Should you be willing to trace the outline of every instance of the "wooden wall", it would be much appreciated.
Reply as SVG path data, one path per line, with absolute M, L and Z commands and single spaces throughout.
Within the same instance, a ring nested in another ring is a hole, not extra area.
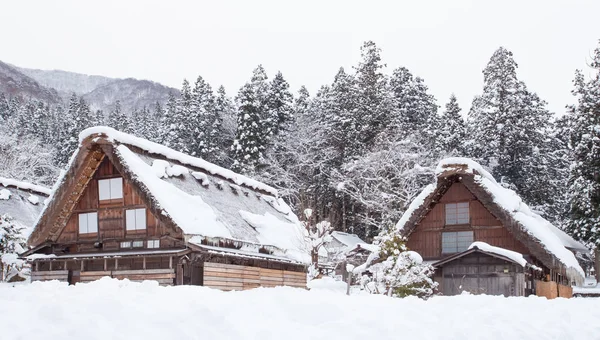
M 284 270 L 260 268 L 256 267 L 204 262 L 203 283 L 204 286 L 225 290 L 244 290 L 261 287 L 290 286 L 304 288 L 306 287 L 306 274 L 303 272 L 296 272 Z
M 433 260 L 442 258 L 442 232 L 447 231 L 467 231 L 472 230 L 474 233 L 474 241 L 481 241 L 496 246 L 515 251 L 526 255 L 530 253 L 527 248 L 520 242 L 503 226 L 501 222 L 488 211 L 462 183 L 458 182 L 453 184 L 441 198 L 439 203 L 434 205 L 412 233 L 409 235 L 407 243 L 408 248 L 417 252 L 422 255 L 424 259 Z M 456 203 L 458 202 L 469 202 L 469 210 L 470 223 L 465 225 L 445 225 L 445 203 Z
M 106 156 L 98 169 L 94 174 L 72 213 L 65 227 L 56 242 L 63 245 L 68 245 L 70 252 L 80 252 L 99 251 L 92 245 L 96 242 L 103 242 L 103 250 L 112 251 L 119 250 L 121 241 L 132 240 L 144 240 L 161 238 L 160 248 L 178 247 L 183 244 L 182 235 L 176 231 L 166 227 L 154 216 L 148 207 L 137 193 L 133 185 L 124 179 L 123 186 L 123 198 L 104 201 L 99 201 L 98 190 L 98 179 L 122 177 Z M 125 210 L 146 208 L 146 230 L 126 230 L 125 219 Z M 84 234 L 79 234 L 78 219 L 78 214 L 89 212 L 98 212 L 98 233 Z

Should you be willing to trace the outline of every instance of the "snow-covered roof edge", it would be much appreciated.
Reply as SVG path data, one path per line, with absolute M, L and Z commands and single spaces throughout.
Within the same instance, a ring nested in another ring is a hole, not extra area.
M 79 140 L 81 144 L 84 139 L 96 135 L 104 135 L 110 141 L 134 146 L 150 153 L 162 155 L 168 159 L 174 160 L 184 164 L 203 169 L 211 174 L 223 177 L 234 182 L 236 184 L 246 186 L 254 189 L 263 191 L 277 197 L 278 193 L 276 189 L 270 186 L 258 181 L 236 173 L 230 170 L 226 169 L 200 158 L 194 157 L 172 149 L 168 147 L 145 139 L 121 132 L 109 127 L 103 126 L 98 126 L 84 129 L 79 135 Z
M 475 248 L 485 252 L 491 253 L 506 257 L 517 263 L 523 267 L 527 267 L 528 263 L 522 254 L 517 252 L 502 248 L 498 247 L 492 246 L 484 242 L 476 241 L 471 244 L 467 249 L 471 249 Z
M 15 180 L 10 178 L 0 177 L 0 185 L 7 187 L 15 187 L 19 189 L 29 190 L 47 196 L 51 195 L 52 189 L 42 186 L 26 182 Z

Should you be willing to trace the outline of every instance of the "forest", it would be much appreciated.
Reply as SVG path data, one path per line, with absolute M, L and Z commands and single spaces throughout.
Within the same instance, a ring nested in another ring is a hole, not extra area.
M 545 101 L 518 78 L 518 65 L 511 51 L 501 46 L 494 52 L 482 73 L 484 86 L 468 108 L 460 108 L 456 97 L 433 98 L 424 80 L 403 66 L 386 73 L 380 47 L 368 40 L 361 47 L 361 58 L 352 69 L 340 68 L 330 84 L 325 84 L 315 93 L 310 94 L 304 86 L 294 94 L 281 71 L 270 77 L 263 65 L 258 65 L 245 85 L 234 95 L 227 94 L 224 87 L 213 87 L 200 76 L 192 83 L 184 79 L 179 93 L 170 95 L 167 102 L 126 112 L 118 102 L 110 112 L 92 111 L 87 103 L 74 93 L 64 104 L 50 104 L 33 99 L 0 94 L 0 175 L 51 186 L 77 147 L 79 132 L 90 126 L 104 125 L 148 139 L 263 181 L 277 188 L 282 196 L 298 213 L 311 208 L 314 221 L 328 220 L 336 230 L 354 233 L 368 240 L 393 227 L 412 200 L 425 185 L 432 182 L 436 164 L 445 157 L 463 156 L 475 159 L 506 187 L 514 190 L 536 211 L 580 240 L 592 245 L 600 241 L 600 159 L 600 47 L 595 49 L 587 70 L 574 70 L 573 93 L 577 104 L 566 107 L 565 112 L 549 112 Z

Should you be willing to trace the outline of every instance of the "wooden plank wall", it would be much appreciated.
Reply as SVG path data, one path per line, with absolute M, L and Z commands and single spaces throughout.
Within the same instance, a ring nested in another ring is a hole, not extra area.
M 302 272 L 297 272 L 282 270 L 236 265 L 216 263 L 207 263 L 204 263 L 204 286 L 225 290 L 245 290 L 260 287 L 290 286 L 302 288 L 306 288 L 306 274 Z
M 57 280 L 63 282 L 67 282 L 68 280 L 68 270 L 59 270 L 55 271 L 44 271 L 38 272 L 32 271 L 31 274 L 31 281 L 44 281 Z
M 494 246 L 500 247 L 518 252 L 525 255 L 529 254 L 529 250 L 508 231 L 497 218 L 488 211 L 462 183 L 458 182 L 452 185 L 442 197 L 439 203 L 434 206 L 421 221 L 408 238 L 407 245 L 408 248 L 417 252 L 422 255 L 424 259 L 430 260 L 434 260 L 442 258 L 441 247 L 442 240 L 441 236 L 443 231 L 474 231 L 474 241 L 482 241 Z M 469 225 L 445 226 L 445 203 L 455 203 L 457 202 L 470 202 L 469 212 L 470 214 L 470 221 Z

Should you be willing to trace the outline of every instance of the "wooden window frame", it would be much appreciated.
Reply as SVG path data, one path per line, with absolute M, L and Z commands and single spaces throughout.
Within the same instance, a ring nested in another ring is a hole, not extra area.
M 466 225 L 470 224 L 470 202 L 454 202 L 452 203 L 445 203 L 444 212 L 444 221 L 446 226 L 455 226 Z M 450 216 L 454 217 L 449 220 Z M 465 216 L 465 211 L 466 213 L 466 219 Z
M 110 178 L 106 178 L 98 179 L 98 199 L 100 203 L 113 203 L 122 202 L 124 198 L 124 183 L 122 177 L 114 177 Z M 120 186 L 118 186 L 120 193 L 120 197 L 113 196 L 113 191 L 115 188 L 115 183 L 120 183 Z M 101 196 L 107 190 L 102 190 L 103 184 L 101 183 L 108 183 L 108 198 Z
M 160 248 L 160 239 L 155 239 L 153 240 L 147 240 L 147 248 L 150 249 L 156 249 Z
M 147 231 L 147 225 L 146 208 L 134 208 L 132 209 L 125 209 L 125 224 L 126 232 L 130 233 L 131 232 L 136 233 L 134 232 Z M 143 221 L 138 223 L 139 220 L 142 220 L 140 217 L 143 217 Z M 132 219 L 134 226 L 130 225 Z
M 94 211 L 93 212 L 79 213 L 78 216 L 78 231 L 79 235 L 90 235 L 97 234 L 99 229 L 98 212 Z M 95 220 L 95 231 L 89 231 L 89 222 Z M 82 232 L 82 222 L 85 221 L 85 232 Z M 82 220 L 83 217 L 86 220 Z
M 474 230 L 458 230 L 456 231 L 445 231 L 441 233 L 441 246 L 440 248 L 443 255 L 449 254 L 453 254 L 462 252 L 468 249 L 468 248 L 475 240 Z M 454 234 L 453 249 L 450 251 L 446 251 L 450 246 L 444 247 L 445 242 L 444 241 L 448 239 L 443 236 L 445 235 L 449 236 Z M 470 240 L 464 242 L 464 236 L 466 233 L 470 233 Z M 463 240 L 460 240 L 461 236 L 459 235 L 462 234 Z

